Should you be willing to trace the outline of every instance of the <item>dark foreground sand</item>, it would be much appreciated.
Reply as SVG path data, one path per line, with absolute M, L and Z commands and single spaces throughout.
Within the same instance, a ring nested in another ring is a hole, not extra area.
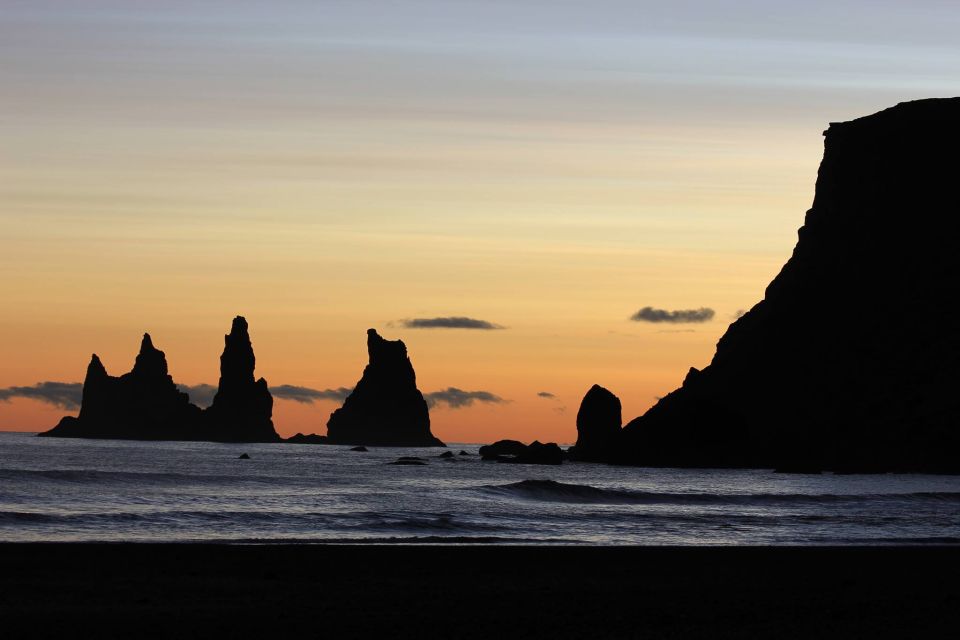
M 710 637 L 793 638 L 959 637 L 960 631 L 960 548 L 659 548 L 379 546 L 51 545 L 0 545 L 0 637 L 266 637 L 503 638 L 507 637 L 652 638 Z

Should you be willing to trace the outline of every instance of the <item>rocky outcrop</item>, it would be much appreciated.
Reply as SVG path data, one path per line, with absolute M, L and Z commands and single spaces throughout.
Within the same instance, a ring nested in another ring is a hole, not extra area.
M 479 448 L 479 455 L 484 459 L 495 459 L 499 456 L 516 456 L 522 454 L 526 449 L 526 445 L 516 440 L 504 439 L 495 442 L 489 445 L 484 445 Z
M 877 472 L 881 471 L 960 472 L 960 403 L 956 391 L 960 377 L 960 337 L 954 297 L 960 277 L 955 151 L 960 147 L 960 97 L 904 103 L 870 116 L 829 126 L 812 209 L 808 211 L 793 255 L 767 289 L 764 299 L 729 327 L 709 365 L 704 370 L 691 369 L 682 385 L 625 428 L 616 459 L 626 463 L 662 466 L 740 467 Z
M 563 450 L 555 443 L 542 443 L 535 441 L 528 445 L 512 440 L 503 440 L 481 447 L 479 451 L 482 460 L 506 463 L 556 465 L 562 464 L 564 456 Z
M 255 379 L 255 357 L 245 318 L 237 316 L 233 321 L 230 333 L 225 336 L 225 346 L 221 358 L 221 372 L 218 389 L 212 404 L 205 412 L 205 427 L 210 440 L 228 442 L 280 442 L 272 421 L 273 399 L 265 379 Z
M 327 444 L 327 437 L 323 435 L 298 433 L 285 439 L 284 442 L 295 444 Z
M 84 382 L 81 408 L 78 417 L 66 417 L 55 427 L 40 436 L 151 440 L 203 440 L 233 442 L 274 442 L 280 440 L 271 422 L 272 400 L 265 380 L 254 380 L 255 359 L 245 319 L 236 317 L 222 356 L 220 385 L 212 406 L 205 411 L 190 403 L 188 395 L 180 391 L 169 374 L 165 354 L 155 348 L 149 334 L 145 334 L 132 371 L 119 377 L 110 377 L 97 355 L 92 356 Z
M 133 369 L 120 377 L 110 377 L 97 355 L 93 355 L 85 376 L 81 409 L 77 417 L 67 416 L 58 425 L 40 436 L 152 440 L 192 440 L 202 436 L 202 411 L 190 403 L 187 395 L 178 390 L 169 374 L 165 354 L 155 348 L 149 334 L 144 334 Z
M 578 436 L 575 446 L 569 449 L 569 454 L 572 459 L 586 461 L 598 461 L 608 459 L 615 453 L 615 449 L 622 427 L 621 403 L 618 397 L 608 390 L 598 385 L 593 385 L 584 397 L 578 412 L 576 421 Z
M 328 440 L 331 444 L 394 446 L 446 446 L 431 434 L 428 405 L 416 385 L 416 376 L 403 341 L 387 341 L 373 329 L 369 329 L 367 341 L 369 360 L 361 379 L 343 405 L 331 415 L 327 424 Z

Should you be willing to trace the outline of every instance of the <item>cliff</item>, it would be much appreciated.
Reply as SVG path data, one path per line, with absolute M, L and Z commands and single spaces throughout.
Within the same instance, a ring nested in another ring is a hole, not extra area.
M 446 446 L 431 434 L 428 406 L 416 384 L 416 375 L 403 341 L 387 341 L 373 329 L 369 329 L 367 340 L 369 362 L 354 390 L 346 399 L 342 407 L 333 412 L 327 424 L 329 444 L 395 446 Z
M 955 149 L 960 148 L 960 98 L 913 101 L 849 122 L 833 123 L 825 133 L 825 147 L 814 198 L 791 258 L 767 288 L 764 299 L 728 328 L 707 368 L 690 370 L 682 386 L 625 427 L 616 461 L 653 466 L 762 467 L 799 470 L 960 472 L 960 404 L 956 392 L 960 368 L 960 339 L 953 297 L 960 279 Z

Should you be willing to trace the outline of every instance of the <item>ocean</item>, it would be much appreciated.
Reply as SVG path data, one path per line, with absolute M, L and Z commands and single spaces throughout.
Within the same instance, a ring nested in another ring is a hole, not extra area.
M 960 477 L 923 475 L 785 475 L 763 470 L 690 470 L 635 468 L 570 462 L 557 467 L 482 462 L 477 455 L 479 445 L 453 444 L 447 449 L 370 448 L 365 454 L 341 446 L 117 441 L 39 438 L 23 433 L 0 433 L 0 542 L 60 541 L 207 542 L 326 542 L 647 545 L 784 545 L 955 544 L 960 542 Z M 421 466 L 388 464 L 403 456 L 419 456 L 427 462 Z M 437 457 L 446 450 L 456 454 L 451 460 Z

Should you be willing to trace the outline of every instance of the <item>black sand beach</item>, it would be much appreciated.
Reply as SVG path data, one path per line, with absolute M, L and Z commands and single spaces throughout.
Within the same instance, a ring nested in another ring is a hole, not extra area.
M 811 638 L 941 637 L 955 632 L 960 621 L 960 548 L 605 548 L 581 547 L 209 545 L 0 544 L 0 632 L 5 637 L 201 637 L 244 636 L 415 637 L 486 637 Z

